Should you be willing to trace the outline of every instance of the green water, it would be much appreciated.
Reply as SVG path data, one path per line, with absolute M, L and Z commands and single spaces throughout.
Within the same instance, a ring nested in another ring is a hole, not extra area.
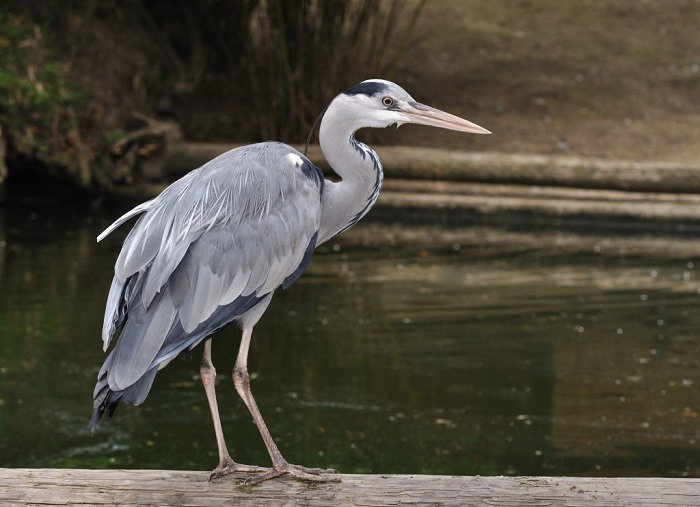
M 685 238 L 637 237 L 620 247 L 617 238 L 578 239 L 556 231 L 519 232 L 483 227 L 414 229 L 368 221 L 317 252 L 307 272 L 291 289 L 279 292 L 254 333 L 249 362 L 255 396 L 283 455 L 291 462 L 352 472 L 393 473 L 637 476 L 700 476 L 700 276 L 700 260 L 666 247 Z M 106 294 L 123 233 L 99 245 L 93 239 L 114 217 L 24 207 L 0 210 L 0 467 L 146 468 L 211 470 L 217 463 L 216 448 L 206 401 L 198 377 L 200 346 L 190 359 L 178 358 L 160 373 L 144 406 L 122 407 L 91 436 L 89 426 L 94 379 L 103 359 L 100 332 Z M 219 373 L 218 392 L 223 424 L 233 458 L 241 462 L 264 465 L 270 463 L 256 430 L 229 378 L 239 340 L 237 329 L 227 329 L 214 339 L 214 361 Z

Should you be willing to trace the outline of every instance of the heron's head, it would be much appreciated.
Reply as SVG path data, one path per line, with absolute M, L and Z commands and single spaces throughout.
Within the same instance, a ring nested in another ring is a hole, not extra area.
M 398 126 L 405 123 L 428 125 L 458 131 L 480 134 L 490 134 L 491 132 L 471 122 L 456 116 L 420 103 L 415 101 L 404 89 L 392 82 L 378 79 L 370 79 L 362 82 L 350 88 L 338 96 L 334 101 L 341 108 L 346 119 L 351 119 L 354 127 L 358 129 L 365 127 L 383 128 L 394 124 Z

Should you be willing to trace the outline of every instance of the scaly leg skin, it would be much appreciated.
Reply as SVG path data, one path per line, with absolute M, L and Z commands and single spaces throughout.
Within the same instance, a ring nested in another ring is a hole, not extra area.
M 298 479 L 315 482 L 339 482 L 341 478 L 321 474 L 334 474 L 338 472 L 330 469 L 307 468 L 302 466 L 290 464 L 283 458 L 270 433 L 265 423 L 254 399 L 250 387 L 250 381 L 247 369 L 247 360 L 248 350 L 252 333 L 252 328 L 244 328 L 239 352 L 233 372 L 234 386 L 249 410 L 259 431 L 273 463 L 273 469 L 246 479 L 245 485 L 253 485 L 283 475 L 288 474 Z
M 209 481 L 220 478 L 233 473 L 267 473 L 272 469 L 263 467 L 241 464 L 235 462 L 229 457 L 225 457 L 211 473 L 209 479 Z
M 336 476 L 320 475 L 323 474 L 337 474 L 337 471 L 333 469 L 307 468 L 299 465 L 290 464 L 283 460 L 281 463 L 275 464 L 273 469 L 248 478 L 244 482 L 245 486 L 257 484 L 283 475 L 288 474 L 300 480 L 322 483 L 337 482 L 341 481 L 340 477 Z
M 271 469 L 261 467 L 239 464 L 233 461 L 228 452 L 224 439 L 215 392 L 215 387 L 216 371 L 211 360 L 211 340 L 206 340 L 204 347 L 204 352 L 200 369 L 200 375 L 204 386 L 212 417 L 216 436 L 219 458 L 219 464 L 212 472 L 209 478 L 210 481 L 236 472 L 251 473 L 262 473 L 269 472 Z

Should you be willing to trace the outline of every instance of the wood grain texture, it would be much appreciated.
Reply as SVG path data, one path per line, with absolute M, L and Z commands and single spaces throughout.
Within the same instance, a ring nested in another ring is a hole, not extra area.
M 148 470 L 10 469 L 0 469 L 0 505 L 119 505 L 123 506 L 148 505 L 206 506 L 211 505 L 319 506 L 334 505 L 363 506 L 391 506 L 395 505 L 446 506 L 482 505 L 513 506 L 667 505 L 700 505 L 700 479 L 640 478 L 508 477 L 402 475 L 342 475 L 341 483 L 309 484 L 283 478 L 251 487 L 242 485 L 243 476 L 237 475 L 207 483 L 208 472 Z

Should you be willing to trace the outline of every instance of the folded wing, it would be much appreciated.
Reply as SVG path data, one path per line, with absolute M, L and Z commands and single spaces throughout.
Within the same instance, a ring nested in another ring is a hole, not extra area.
M 119 337 L 98 378 L 97 391 L 108 386 L 111 391 L 126 390 L 146 374 L 163 366 L 181 350 L 192 347 L 225 324 L 234 320 L 283 283 L 286 287 L 301 274 L 314 248 L 320 221 L 320 203 L 323 180 L 317 168 L 301 167 L 295 160 L 310 164 L 306 159 L 290 157 L 291 148 L 273 142 L 230 151 L 170 186 L 157 198 L 125 215 L 124 221 L 138 213 L 144 213 L 126 239 L 115 267 L 115 276 L 109 293 L 103 330 L 105 349 L 113 338 Z

